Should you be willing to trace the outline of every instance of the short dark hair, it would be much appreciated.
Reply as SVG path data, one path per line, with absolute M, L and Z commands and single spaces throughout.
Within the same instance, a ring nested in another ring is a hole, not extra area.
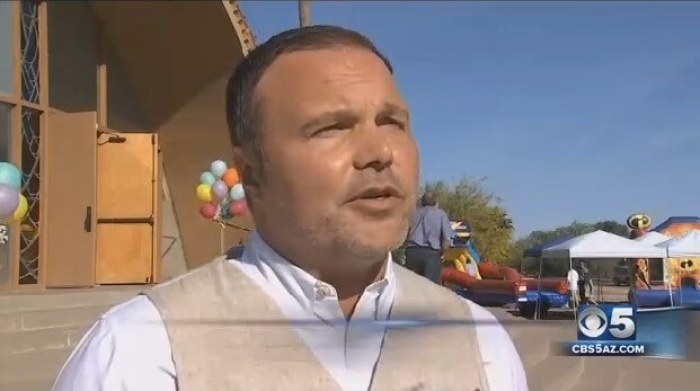
M 287 30 L 276 35 L 254 49 L 236 66 L 228 82 L 226 93 L 226 112 L 231 141 L 233 145 L 248 149 L 262 157 L 259 142 L 259 130 L 261 123 L 259 103 L 255 98 L 255 90 L 262 76 L 275 60 L 284 54 L 299 51 L 340 47 L 353 47 L 365 49 L 378 56 L 393 74 L 393 69 L 390 62 L 375 46 L 368 38 L 357 32 L 337 26 L 317 25 Z
M 427 192 L 422 196 L 421 201 L 422 206 L 435 206 L 437 203 L 437 196 L 435 193 L 431 192 Z

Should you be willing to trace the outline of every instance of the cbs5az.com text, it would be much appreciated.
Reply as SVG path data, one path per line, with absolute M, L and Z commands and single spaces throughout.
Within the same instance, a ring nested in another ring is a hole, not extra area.
M 645 343 L 633 342 L 609 342 L 597 341 L 595 342 L 577 342 L 569 343 L 565 350 L 567 355 L 572 356 L 643 356 L 651 354 L 651 346 Z

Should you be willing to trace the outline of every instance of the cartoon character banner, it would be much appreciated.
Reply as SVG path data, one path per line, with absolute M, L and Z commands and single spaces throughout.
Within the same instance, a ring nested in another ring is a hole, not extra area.
M 634 284 L 637 289 L 652 289 L 649 272 L 649 260 L 644 258 L 640 258 L 636 259 L 628 259 L 629 265 L 634 271 Z M 637 213 L 628 217 L 627 224 L 630 229 L 630 239 L 636 239 L 645 235 L 650 229 L 652 222 L 651 217 L 642 213 Z
M 700 289 L 700 257 L 684 257 L 680 258 L 669 258 L 665 260 L 666 277 L 665 280 L 668 289 L 676 289 L 684 287 Z
M 661 244 L 667 250 L 669 257 L 665 260 L 666 268 L 666 282 L 669 289 L 688 288 L 696 289 L 700 288 L 700 230 L 694 230 L 682 236 L 676 237 Z

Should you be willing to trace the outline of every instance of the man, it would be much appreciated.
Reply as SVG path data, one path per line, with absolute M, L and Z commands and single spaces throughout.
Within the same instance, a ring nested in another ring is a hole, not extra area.
M 567 279 L 569 287 L 570 293 L 570 302 L 569 304 L 571 308 L 576 309 L 578 305 L 578 293 L 579 281 L 580 281 L 578 272 L 572 267 L 567 274 Z
M 590 281 L 590 273 L 585 263 L 582 259 L 579 263 L 578 282 L 578 289 L 580 300 L 579 300 L 581 304 L 585 304 L 588 302 L 587 295 L 587 291 L 588 285 Z
M 255 226 L 240 259 L 219 259 L 153 289 L 103 315 L 83 339 L 62 370 L 54 390 L 58 391 L 382 390 L 527 390 L 522 364 L 506 332 L 488 312 L 392 263 L 389 253 L 404 239 L 417 197 L 419 160 L 408 108 L 397 87 L 390 64 L 365 36 L 338 27 L 315 26 L 285 31 L 256 48 L 236 68 L 227 87 L 226 106 L 236 165 L 242 169 L 244 186 Z M 418 317 L 436 327 L 410 327 Z
M 436 194 L 428 192 L 423 195 L 421 202 L 422 207 L 418 209 L 414 215 L 409 229 L 406 253 L 406 266 L 412 271 L 429 279 L 437 284 L 441 284 L 442 263 L 441 259 L 442 253 L 450 248 L 453 232 L 450 221 L 446 213 L 438 207 Z
M 649 266 L 648 259 L 642 258 L 634 260 L 635 271 L 634 273 L 635 281 L 635 287 L 638 289 L 652 289 L 649 276 Z

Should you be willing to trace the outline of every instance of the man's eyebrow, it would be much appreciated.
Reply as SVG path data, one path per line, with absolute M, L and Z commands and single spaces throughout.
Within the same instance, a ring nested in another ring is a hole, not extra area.
M 399 105 L 391 103 L 385 103 L 382 108 L 379 114 L 381 116 L 398 116 L 408 120 L 410 119 L 410 112 L 406 107 Z
M 330 125 L 337 122 L 344 123 L 353 123 L 357 121 L 359 116 L 356 112 L 350 109 L 344 108 L 345 109 L 330 110 L 318 115 L 306 122 L 304 124 L 301 128 L 304 133 L 312 131 L 321 126 Z M 378 114 L 379 117 L 392 117 L 397 116 L 408 121 L 410 118 L 409 110 L 403 106 L 391 103 L 385 103 Z
M 322 126 L 329 125 L 335 122 L 353 122 L 358 120 L 358 114 L 349 109 L 339 109 L 337 110 L 331 110 L 318 115 L 306 122 L 304 124 L 301 129 L 305 132 L 315 130 L 317 127 Z

